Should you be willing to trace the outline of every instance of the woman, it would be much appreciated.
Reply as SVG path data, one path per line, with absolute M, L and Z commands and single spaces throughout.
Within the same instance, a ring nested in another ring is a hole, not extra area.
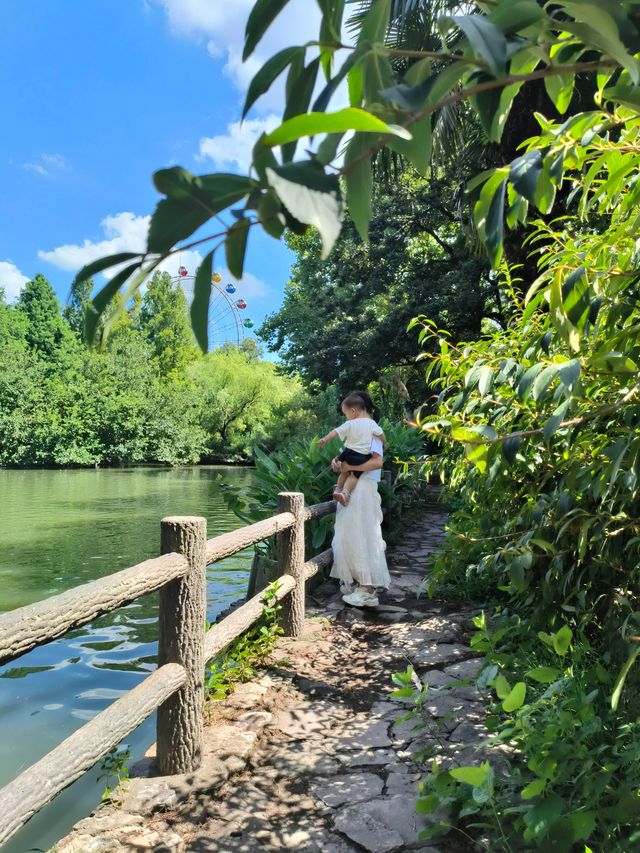
M 360 465 L 350 465 L 335 458 L 332 463 L 334 472 L 364 471 L 347 506 L 337 505 L 334 537 L 332 544 L 334 559 L 331 576 L 340 579 L 344 602 L 354 606 L 375 607 L 379 603 L 375 587 L 389 588 L 390 580 L 385 554 L 386 546 L 381 533 L 382 514 L 380 497 L 377 484 L 380 480 L 383 461 L 383 443 L 374 435 L 371 446 L 372 459 Z M 367 411 L 373 419 L 377 419 L 373 402 L 365 391 L 352 392 L 362 399 Z

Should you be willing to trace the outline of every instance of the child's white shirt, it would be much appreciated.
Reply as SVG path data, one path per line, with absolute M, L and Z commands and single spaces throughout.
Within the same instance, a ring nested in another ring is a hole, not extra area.
M 336 428 L 336 432 L 344 443 L 345 447 L 354 451 L 364 454 L 369 454 L 371 451 L 371 445 L 373 437 L 383 435 L 383 430 L 375 421 L 369 418 L 354 418 L 345 422 Z

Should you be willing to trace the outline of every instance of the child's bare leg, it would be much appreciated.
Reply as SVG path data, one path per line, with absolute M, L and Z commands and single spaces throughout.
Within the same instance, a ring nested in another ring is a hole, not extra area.
M 349 472 L 342 472 L 339 476 L 334 491 L 341 491 L 344 487 L 346 482 L 350 476 Z
M 343 488 L 349 476 L 347 472 L 342 472 L 339 477 L 333 492 L 333 499 L 338 501 L 342 506 L 346 506 L 348 501 L 348 497 L 343 493 Z
M 358 482 L 358 479 L 353 472 L 350 472 L 347 477 L 344 486 L 344 490 L 348 492 L 349 494 L 353 492 Z

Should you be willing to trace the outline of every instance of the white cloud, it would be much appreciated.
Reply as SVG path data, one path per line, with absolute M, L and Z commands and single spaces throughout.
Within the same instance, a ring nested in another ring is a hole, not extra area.
M 24 284 L 29 280 L 27 276 L 23 275 L 15 265 L 9 261 L 0 261 L 0 289 L 4 290 L 4 294 L 7 301 L 13 301 L 17 299 Z
M 255 297 L 261 297 L 266 295 L 269 289 L 266 283 L 251 273 L 245 271 L 242 278 L 238 280 L 233 280 L 228 270 L 224 268 L 219 270 L 223 276 L 223 280 L 232 280 L 237 287 L 237 293 L 238 297 L 246 298 Z M 252 307 L 249 304 L 249 309 Z
M 92 261 L 105 256 L 122 252 L 145 252 L 150 216 L 137 216 L 130 212 L 122 212 L 105 217 L 100 223 L 106 238 L 98 241 L 84 240 L 83 244 L 67 244 L 48 251 L 39 250 L 38 255 L 40 259 L 48 262 L 60 269 L 76 272 L 84 266 Z M 175 277 L 181 264 L 192 270 L 195 270 L 203 258 L 198 251 L 188 250 L 165 259 L 157 269 L 168 272 Z M 104 273 L 105 277 L 110 278 L 123 267 L 117 265 Z
M 38 257 L 63 270 L 75 272 L 88 263 L 100 257 L 125 251 L 136 252 L 144 252 L 150 216 L 136 216 L 129 211 L 105 217 L 100 223 L 106 238 L 98 241 L 84 240 L 83 244 L 67 244 L 48 251 L 38 251 Z M 176 254 L 162 262 L 158 269 L 167 272 L 172 276 L 177 276 L 179 267 L 183 266 L 187 268 L 190 274 L 194 274 L 202 259 L 202 255 L 196 250 L 188 250 Z M 237 283 L 239 296 L 263 296 L 267 291 L 267 287 L 263 281 L 247 271 L 242 279 Z M 218 269 L 225 281 L 232 278 L 225 267 Z M 110 278 L 120 267 L 114 267 L 104 274 Z M 0 286 L 2 283 L 2 264 L 0 264 Z
M 64 157 L 56 153 L 51 154 L 43 153 L 37 157 L 34 162 L 27 162 L 22 165 L 24 169 L 30 171 L 43 177 L 48 177 L 56 173 L 66 170 L 68 165 Z
M 269 132 L 280 124 L 278 117 L 272 114 L 263 119 L 254 119 L 243 122 L 234 122 L 227 125 L 227 134 L 204 138 L 200 141 L 199 158 L 210 158 L 217 169 L 230 169 L 246 173 L 252 161 L 252 150 L 257 140 L 263 132 Z
M 245 92 L 249 81 L 266 60 L 282 49 L 292 44 L 303 44 L 318 37 L 320 18 L 320 12 L 315 0 L 291 0 L 266 33 L 254 54 L 245 65 L 241 61 L 246 20 L 255 0 L 234 0 L 227 2 L 220 0 L 156 0 L 166 13 L 171 29 L 177 34 L 201 40 L 205 43 L 208 51 L 215 58 L 226 56 L 225 72 L 239 91 Z M 282 107 L 283 80 L 281 80 L 256 105 L 257 111 L 266 112 Z
M 145 248 L 150 216 L 136 216 L 130 212 L 124 212 L 108 216 L 102 220 L 101 225 L 105 235 L 105 239 L 95 242 L 86 239 L 82 244 L 67 244 L 48 251 L 39 250 L 38 257 L 63 270 L 76 271 L 88 263 L 100 257 L 119 252 L 142 252 Z

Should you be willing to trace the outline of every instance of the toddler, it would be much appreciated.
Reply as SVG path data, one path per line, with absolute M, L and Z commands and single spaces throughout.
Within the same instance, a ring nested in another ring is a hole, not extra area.
M 358 395 L 352 394 L 344 399 L 341 405 L 341 409 L 347 420 L 338 427 L 319 440 L 318 444 L 322 446 L 334 438 L 339 437 L 344 443 L 344 448 L 337 459 L 351 465 L 361 465 L 373 457 L 370 451 L 373 436 L 377 436 L 384 442 L 384 434 L 382 429 L 374 420 L 370 418 L 362 398 Z M 363 471 L 353 471 L 346 473 L 341 473 L 332 497 L 345 507 Z

